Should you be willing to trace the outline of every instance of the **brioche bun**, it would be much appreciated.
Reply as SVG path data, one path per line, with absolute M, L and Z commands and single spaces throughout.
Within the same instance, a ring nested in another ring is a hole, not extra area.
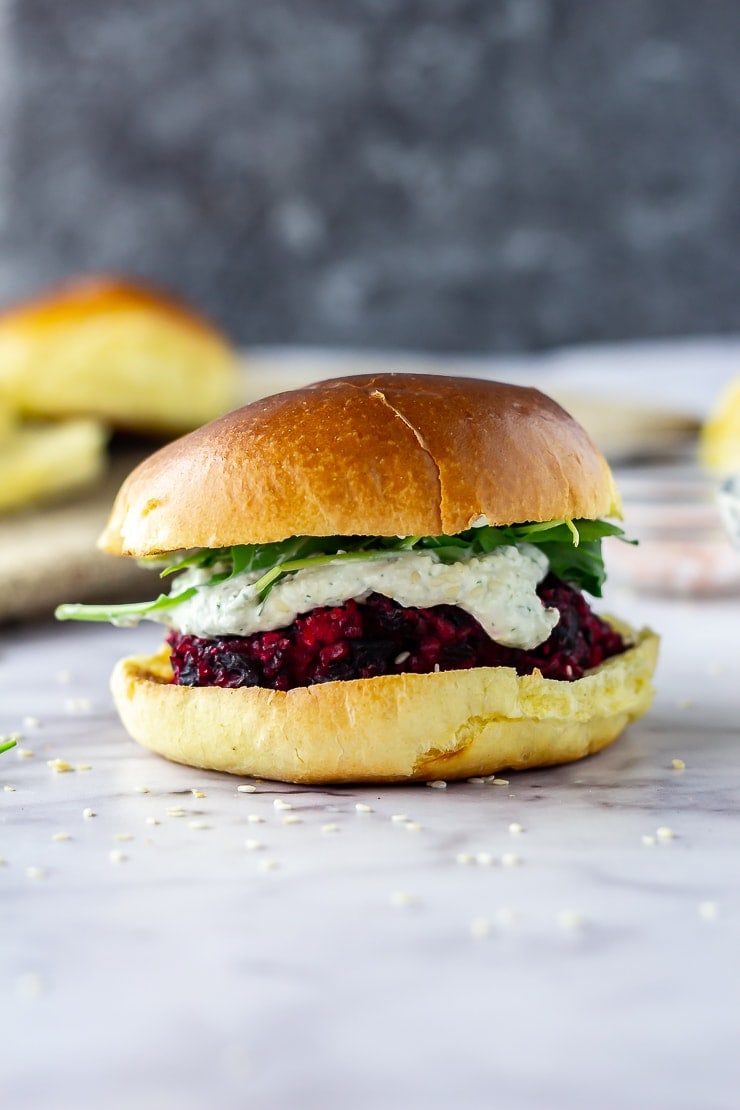
M 569 762 L 602 749 L 648 709 L 652 698 L 651 677 L 657 658 L 658 638 L 646 629 L 638 634 L 615 621 L 615 625 L 635 645 L 573 683 L 544 678 L 537 672 L 520 678 L 512 668 L 479 668 L 422 675 L 405 674 L 322 684 L 283 692 L 254 687 L 233 689 L 173 686 L 168 647 L 151 658 L 127 658 L 118 663 L 112 677 L 113 698 L 126 729 L 140 744 L 174 761 L 201 768 L 292 782 L 311 783 L 453 779 Z
M 608 465 L 583 428 L 558 405 L 537 390 L 479 380 L 404 374 L 382 374 L 329 381 L 256 401 L 164 447 L 140 465 L 124 482 L 99 545 L 109 552 L 143 557 L 175 550 L 278 541 L 294 535 L 430 535 L 459 533 L 483 518 L 493 525 L 618 515 L 621 504 Z
M 55 419 L 70 416 L 92 416 L 116 428 L 142 433 L 181 434 L 219 415 L 237 403 L 238 355 L 218 329 L 171 296 L 129 281 L 105 276 L 69 282 L 36 299 L 25 302 L 0 315 L 0 386 L 24 415 Z

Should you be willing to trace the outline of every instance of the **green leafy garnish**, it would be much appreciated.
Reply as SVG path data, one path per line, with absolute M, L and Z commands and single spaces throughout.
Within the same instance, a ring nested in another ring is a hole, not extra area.
M 488 554 L 497 547 L 527 543 L 536 545 L 547 556 L 552 573 L 597 597 L 601 596 L 605 573 L 601 551 L 601 540 L 607 536 L 624 537 L 621 527 L 602 520 L 561 520 L 496 527 L 486 525 L 449 536 L 367 537 L 296 537 L 280 542 L 192 551 L 172 560 L 160 573 L 163 578 L 191 567 L 213 572 L 202 584 L 171 595 L 160 595 L 155 601 L 117 605 L 60 605 L 56 611 L 56 619 L 102 621 L 126 624 L 176 606 L 199 590 L 245 573 L 260 574 L 255 583 L 256 592 L 262 600 L 282 577 L 301 570 L 336 562 L 370 559 L 407 551 L 429 552 L 442 562 L 451 563 L 471 556 Z
M 11 737 L 11 738 L 4 742 L 0 744 L 0 754 L 9 750 L 16 746 L 17 740 Z

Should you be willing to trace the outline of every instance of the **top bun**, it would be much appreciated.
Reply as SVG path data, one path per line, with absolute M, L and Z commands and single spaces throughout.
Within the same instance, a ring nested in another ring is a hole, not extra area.
M 181 434 L 223 413 L 237 403 L 238 354 L 217 328 L 192 311 L 190 307 L 161 292 L 120 278 L 102 276 L 68 282 L 40 297 L 16 306 L 0 315 L 0 387 L 23 415 L 53 419 L 71 416 L 90 416 L 127 431 Z
M 120 490 L 107 527 L 98 544 L 106 551 L 142 557 L 182 549 L 273 542 L 297 535 L 453 535 L 482 520 L 495 525 L 620 514 L 618 494 L 607 463 L 582 427 L 554 402 L 537 390 L 481 380 L 406 374 L 379 374 L 331 380 L 257 401 L 207 425 L 156 452 L 133 471 Z

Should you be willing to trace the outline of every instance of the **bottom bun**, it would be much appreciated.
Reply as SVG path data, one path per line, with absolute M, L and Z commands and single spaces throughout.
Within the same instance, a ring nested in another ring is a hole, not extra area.
M 116 705 L 128 733 L 142 745 L 174 761 L 196 767 L 289 782 L 312 783 L 455 779 L 573 761 L 603 748 L 649 708 L 653 693 L 651 678 L 657 659 L 658 637 L 647 629 L 637 633 L 612 621 L 633 646 L 574 682 L 546 679 L 538 673 L 519 677 L 512 668 L 492 667 L 424 674 L 407 674 L 325 683 L 284 692 L 256 687 L 231 688 L 174 686 L 167 646 L 154 656 L 123 659 L 114 670 L 111 684 Z

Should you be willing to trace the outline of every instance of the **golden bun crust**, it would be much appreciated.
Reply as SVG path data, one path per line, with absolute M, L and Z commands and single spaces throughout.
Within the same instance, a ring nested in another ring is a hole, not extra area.
M 238 366 L 237 354 L 219 330 L 175 298 L 142 285 L 114 277 L 102 276 L 68 282 L 43 296 L 18 305 L 0 315 L 0 388 L 6 391 L 23 414 L 47 418 L 88 415 L 129 431 L 180 434 L 226 411 L 237 402 Z
M 381 374 L 331 380 L 254 402 L 166 446 L 140 465 L 123 485 L 99 545 L 112 553 L 142 556 L 173 550 L 278 541 L 294 535 L 450 535 L 466 529 L 482 516 L 495 525 L 566 518 L 591 518 L 619 513 L 619 497 L 607 463 L 584 430 L 560 406 L 537 390 L 481 380 L 406 374 Z
M 256 688 L 195 688 L 173 685 L 168 648 L 149 658 L 127 658 L 118 663 L 111 680 L 115 703 L 128 733 L 144 746 L 176 762 L 201 768 L 291 782 L 314 783 L 455 779 L 573 761 L 603 748 L 649 708 L 652 698 L 651 678 L 657 660 L 658 638 L 647 629 L 637 634 L 613 621 L 634 645 L 574 683 L 545 679 L 538 673 L 520 678 L 512 668 L 479 668 L 425 675 L 401 675 L 323 684 L 282 692 Z

